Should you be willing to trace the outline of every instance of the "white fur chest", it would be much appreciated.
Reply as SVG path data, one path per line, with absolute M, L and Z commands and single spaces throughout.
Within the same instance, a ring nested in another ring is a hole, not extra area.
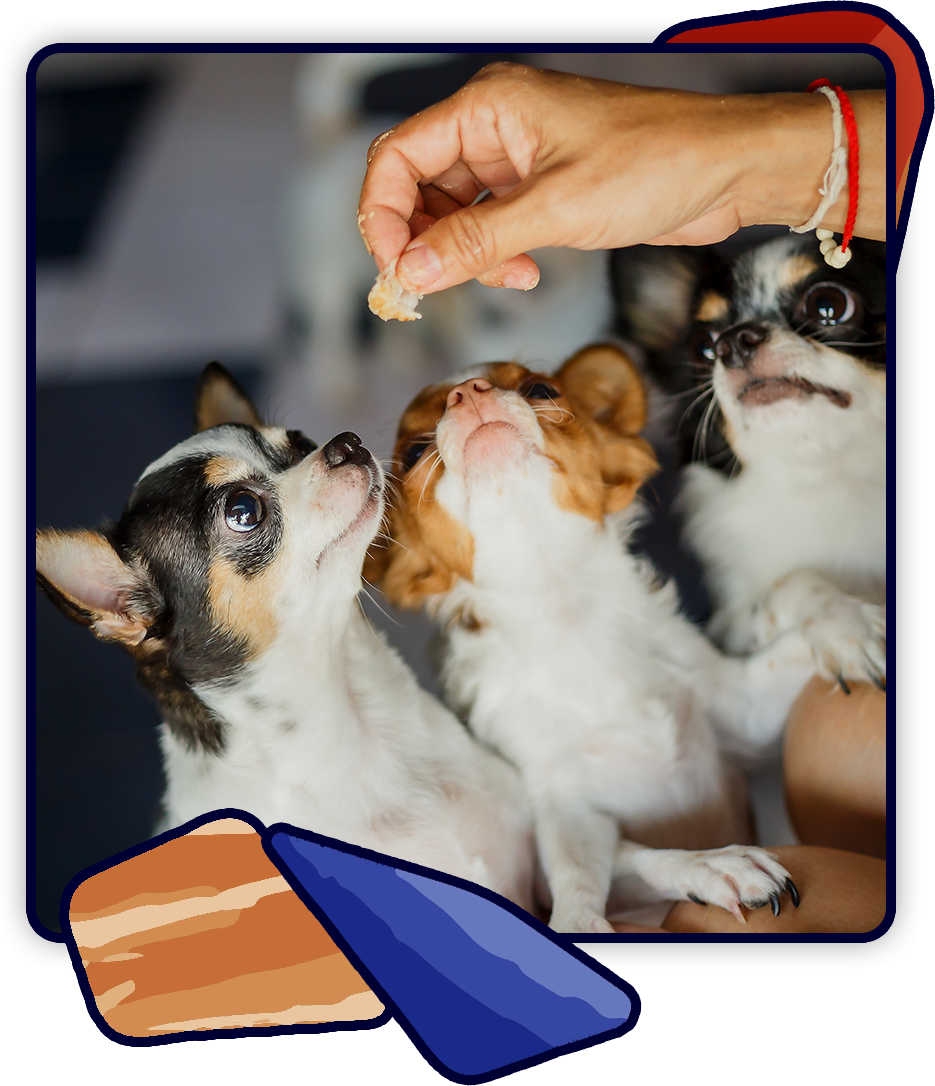
M 444 608 L 468 607 L 477 619 L 480 629 L 451 628 L 444 678 L 448 697 L 469 719 L 473 731 L 519 767 L 532 796 L 581 796 L 631 825 L 646 825 L 719 803 L 725 791 L 714 732 L 692 685 L 701 680 L 692 670 L 700 635 L 674 612 L 674 596 L 670 589 L 652 590 L 636 561 L 625 552 L 615 534 L 604 526 L 572 524 L 573 555 L 559 555 L 564 515 L 556 511 L 556 524 L 536 525 L 536 536 L 547 539 L 554 559 L 546 566 L 539 560 L 522 562 L 505 562 L 487 535 L 475 558 L 475 584 L 462 583 L 445 601 Z M 505 583 L 501 574 L 507 565 L 510 574 Z
M 357 629 L 340 663 L 328 658 L 301 668 L 280 651 L 277 668 L 266 663 L 246 674 L 234 687 L 198 690 L 200 697 L 225 722 L 224 747 L 218 755 L 189 749 L 163 727 L 162 741 L 167 779 L 165 829 L 210 810 L 229 807 L 247 810 L 267 825 L 284 822 L 439 869 L 487 886 L 528 907 L 532 866 L 528 814 L 518 781 L 505 764 L 475 744 L 444 708 L 419 688 L 403 662 L 368 630 L 363 637 Z
M 881 447 L 877 461 L 868 471 L 826 470 L 823 464 L 811 470 L 796 470 L 785 462 L 746 466 L 737 478 L 727 479 L 708 468 L 697 466 L 687 469 L 683 497 L 688 516 L 686 535 L 709 569 L 713 590 L 720 606 L 739 606 L 760 597 L 773 583 L 794 569 L 808 569 L 822 574 L 840 587 L 880 601 L 885 594 L 886 528 L 885 452 Z

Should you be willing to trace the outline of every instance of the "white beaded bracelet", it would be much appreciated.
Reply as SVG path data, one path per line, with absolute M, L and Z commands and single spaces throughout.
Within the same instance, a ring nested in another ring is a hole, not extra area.
M 848 150 L 843 144 L 843 126 L 842 109 L 837 92 L 829 86 L 816 86 L 815 90 L 819 91 L 827 97 L 832 108 L 833 144 L 832 156 L 819 191 L 822 198 L 814 213 L 804 225 L 790 227 L 791 232 L 804 233 L 814 229 L 820 242 L 820 250 L 827 264 L 836 268 L 842 268 L 851 258 L 851 247 L 844 250 L 834 242 L 832 230 L 816 229 L 838 198 L 848 176 Z

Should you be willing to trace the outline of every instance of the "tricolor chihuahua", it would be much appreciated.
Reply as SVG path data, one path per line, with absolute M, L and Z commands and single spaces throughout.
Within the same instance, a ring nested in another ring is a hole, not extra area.
M 819 672 L 848 691 L 848 680 L 868 680 L 885 687 L 886 483 L 886 297 L 885 246 L 857 238 L 851 261 L 840 271 L 825 265 L 813 236 L 776 238 L 745 253 L 728 265 L 707 251 L 646 246 L 615 252 L 613 266 L 620 318 L 618 332 L 647 349 L 649 367 L 676 401 L 685 460 L 699 460 L 686 470 L 683 491 L 687 538 L 704 564 L 715 611 L 709 631 L 730 652 L 756 651 L 785 630 L 799 630 L 809 642 Z
M 138 677 L 162 710 L 161 740 L 167 781 L 163 830 L 217 808 L 244 808 L 267 824 L 282 821 L 464 877 L 531 909 L 534 851 L 526 798 L 514 770 L 473 740 L 454 717 L 419 687 L 405 664 L 370 627 L 358 604 L 362 561 L 382 520 L 384 473 L 354 433 L 339 434 L 320 449 L 299 432 L 265 425 L 239 385 L 216 363 L 202 375 L 196 403 L 197 433 L 151 464 L 140 477 L 118 522 L 99 531 L 37 532 L 37 577 L 57 606 L 101 638 L 123 645 L 135 659 Z
M 624 542 L 638 515 L 633 496 L 657 465 L 651 448 L 638 436 L 646 415 L 643 387 L 630 361 L 612 346 L 583 349 L 551 377 L 509 362 L 486 365 L 419 393 L 402 417 L 395 453 L 400 492 L 389 512 L 391 546 L 373 563 L 389 599 L 403 608 L 425 606 L 443 624 L 448 648 L 442 678 L 449 702 L 477 735 L 519 768 L 532 800 L 540 857 L 552 897 L 551 927 L 562 932 L 613 931 L 607 917 L 654 901 L 690 898 L 720 905 L 742 920 L 741 905 L 779 908 L 781 893 L 797 894 L 786 870 L 766 851 L 736 843 L 751 839 L 741 777 L 722 758 L 719 739 L 752 751 L 773 742 L 812 667 L 802 639 L 788 638 L 744 661 L 724 657 L 678 612 L 673 589 L 655 584 L 651 571 L 629 553 Z

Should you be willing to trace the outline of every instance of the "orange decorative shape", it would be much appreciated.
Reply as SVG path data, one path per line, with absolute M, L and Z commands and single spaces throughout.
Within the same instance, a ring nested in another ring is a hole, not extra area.
M 116 1035 L 142 1039 L 189 1032 L 367 1022 L 385 1013 L 381 1003 L 266 856 L 258 833 L 246 822 L 226 817 L 209 823 L 86 878 L 73 893 L 69 908 L 69 928 L 98 1014 Z

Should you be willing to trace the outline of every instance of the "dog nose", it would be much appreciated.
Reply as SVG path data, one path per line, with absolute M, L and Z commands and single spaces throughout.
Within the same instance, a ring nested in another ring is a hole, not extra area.
M 470 378 L 453 388 L 448 395 L 446 403 L 447 408 L 453 407 L 465 401 L 471 401 L 478 395 L 491 391 L 492 386 L 490 382 L 482 378 Z
M 369 452 L 362 445 L 360 438 L 354 432 L 344 432 L 331 439 L 322 449 L 322 453 L 330 468 L 334 468 L 349 463 L 363 465 L 369 460 Z
M 763 325 L 749 322 L 727 330 L 718 337 L 715 347 L 716 356 L 726 368 L 746 368 L 752 360 L 757 350 L 771 334 L 769 328 Z

